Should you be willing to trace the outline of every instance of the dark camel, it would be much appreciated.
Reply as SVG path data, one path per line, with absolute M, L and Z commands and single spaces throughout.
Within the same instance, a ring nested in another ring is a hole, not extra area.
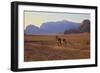
M 65 42 L 66 44 L 66 39 L 58 37 L 57 35 L 56 38 L 56 39 L 58 46 L 64 46 Z

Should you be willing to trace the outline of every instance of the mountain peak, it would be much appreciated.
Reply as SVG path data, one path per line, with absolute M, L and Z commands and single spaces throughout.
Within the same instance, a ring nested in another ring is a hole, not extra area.
M 40 27 L 39 29 L 37 26 L 36 26 L 32 24 L 28 25 L 26 28 L 25 33 L 28 34 L 33 34 L 31 35 L 38 34 L 47 34 L 45 33 L 51 34 L 55 34 L 64 33 L 65 30 L 75 29 L 79 28 L 80 24 L 79 23 L 71 22 L 67 20 L 62 20 L 62 21 L 48 22 L 43 23 Z

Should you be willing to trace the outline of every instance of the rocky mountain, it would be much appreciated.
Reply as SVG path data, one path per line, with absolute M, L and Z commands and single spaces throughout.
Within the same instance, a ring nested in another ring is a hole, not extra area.
M 51 22 L 49 22 L 43 23 L 41 27 L 39 27 L 50 33 L 64 33 L 65 30 L 75 29 L 79 28 L 80 24 L 79 26 L 79 23 L 71 22 L 72 21 L 62 20 L 64 21 Z
M 80 27 L 77 29 L 73 29 L 67 30 L 63 33 L 65 34 L 76 33 L 86 32 L 90 32 L 90 20 L 86 19 L 85 21 L 84 19 L 82 23 L 80 23 Z
M 40 28 L 32 24 L 28 25 L 25 30 L 24 33 L 30 35 L 39 35 L 37 34 L 41 35 L 43 35 L 47 34 L 45 35 L 49 34 L 48 35 L 52 34 L 56 34 L 63 33 L 61 34 L 65 33 L 63 34 L 77 33 L 86 32 L 90 32 L 90 20 L 86 20 L 88 19 L 84 20 L 83 19 L 82 23 L 78 23 L 72 22 L 66 20 L 54 22 L 49 22 L 43 23 L 40 27 Z
M 84 20 L 81 24 L 80 29 L 79 27 L 80 31 L 81 32 L 90 32 L 90 20 Z
M 24 33 L 28 35 L 32 35 L 35 34 L 35 35 L 39 34 L 43 34 L 44 33 L 45 35 L 46 31 L 42 29 L 41 29 L 34 25 L 30 24 L 31 25 L 28 25 L 24 31 Z
M 24 32 L 25 32 L 25 34 L 33 35 L 36 34 L 36 35 L 39 34 L 44 34 L 42 35 L 47 34 L 53 34 L 64 33 L 65 30 L 75 29 L 79 28 L 80 24 L 78 23 L 72 22 L 65 20 L 61 21 L 53 22 L 46 22 L 42 24 L 40 28 L 36 27 L 35 25 L 31 24 L 27 26 Z

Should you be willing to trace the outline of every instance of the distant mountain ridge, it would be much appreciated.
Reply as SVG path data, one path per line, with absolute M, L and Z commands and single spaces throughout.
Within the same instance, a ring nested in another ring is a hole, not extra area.
M 36 26 L 32 24 L 28 25 L 25 30 L 24 33 L 26 34 L 33 35 L 37 34 L 35 35 L 39 34 L 41 35 L 48 34 L 61 33 L 63 33 L 65 32 L 65 30 L 78 29 L 80 27 L 80 23 L 73 22 L 65 20 L 61 20 L 63 21 L 50 22 L 46 22 L 41 25 L 39 29 L 37 26 Z
M 71 22 L 72 21 L 62 20 L 64 21 L 51 22 L 49 22 L 43 23 L 41 27 L 39 27 L 45 30 L 50 33 L 63 33 L 65 30 L 76 29 L 81 25 L 79 23 Z
M 27 26 L 24 32 L 26 34 L 30 35 L 35 34 L 39 34 L 46 33 L 46 31 L 37 27 L 37 26 L 30 24 L 31 25 Z
M 44 35 L 57 34 L 64 34 L 77 33 L 86 32 L 90 32 L 90 20 L 86 19 L 87 20 L 83 20 L 81 23 L 77 23 L 64 20 L 63 21 L 51 22 L 46 22 L 41 25 L 40 28 L 32 24 L 28 25 L 24 31 L 25 34 L 32 35 Z

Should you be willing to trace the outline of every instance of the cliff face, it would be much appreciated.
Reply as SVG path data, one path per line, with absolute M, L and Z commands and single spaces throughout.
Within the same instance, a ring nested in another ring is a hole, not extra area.
M 64 33 L 64 34 L 77 33 L 86 32 L 90 32 L 90 20 L 86 20 L 88 19 L 84 20 L 83 20 L 81 24 L 80 22 L 80 27 L 77 29 L 66 30 Z
M 79 27 L 80 31 L 81 32 L 90 32 L 90 20 L 84 20 L 81 24 L 80 29 Z

